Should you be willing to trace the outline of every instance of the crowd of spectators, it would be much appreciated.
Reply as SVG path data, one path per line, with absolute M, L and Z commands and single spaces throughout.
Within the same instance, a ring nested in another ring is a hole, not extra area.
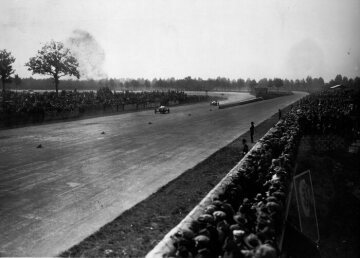
M 299 117 L 299 123 L 304 134 L 321 134 L 336 133 L 344 135 L 348 135 L 351 134 L 352 122 L 351 116 L 356 112 L 356 104 L 353 99 L 354 95 L 349 94 L 349 92 L 342 90 L 330 92 L 326 91 L 311 95 L 301 100 L 299 104 L 301 108 L 297 110 L 297 114 Z
M 124 91 L 118 92 L 112 91 L 108 88 L 100 88 L 97 92 L 91 91 L 62 91 L 58 94 L 52 91 L 39 92 L 27 91 L 20 92 L 14 91 L 8 91 L 0 93 L 1 104 L 0 109 L 0 117 L 6 117 L 10 118 L 19 117 L 36 117 L 35 121 L 42 120 L 48 113 L 65 115 L 70 112 L 78 112 L 83 113 L 89 111 L 104 110 L 108 109 L 119 111 L 123 105 L 134 104 L 145 106 L 149 103 L 157 103 L 167 105 L 171 102 L 181 104 L 208 100 L 208 96 L 200 96 L 188 95 L 182 91 L 153 91 L 149 92 L 145 91 L 140 92 Z
M 190 227 L 182 228 L 172 237 L 175 248 L 174 257 L 227 257 L 276 257 L 280 256 L 279 239 L 283 227 L 284 215 L 290 183 L 293 175 L 293 170 L 300 138 L 304 135 L 333 133 L 343 135 L 344 131 L 349 133 L 354 127 L 351 117 L 355 114 L 359 120 L 358 108 L 354 99 L 354 94 L 350 92 L 337 91 L 335 92 L 324 92 L 310 95 L 293 105 L 290 111 L 260 140 L 260 147 L 252 149 L 244 158 L 242 164 L 235 175 L 232 175 L 232 180 L 221 193 L 214 195 L 212 203 L 206 207 L 198 218 L 192 221 Z

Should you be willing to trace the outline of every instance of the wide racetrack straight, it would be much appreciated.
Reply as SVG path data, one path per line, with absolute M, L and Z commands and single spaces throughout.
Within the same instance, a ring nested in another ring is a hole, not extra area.
M 223 109 L 204 103 L 184 106 L 172 107 L 170 114 L 154 114 L 153 110 L 80 120 L 4 130 L 0 130 L 0 231 L 0 255 L 5 256 L 54 256 L 74 245 L 167 183 L 198 163 L 248 130 L 251 120 L 258 124 L 282 108 L 301 98 L 305 93 L 296 92 L 296 94 L 239 106 Z M 40 144 L 44 147 L 36 148 Z

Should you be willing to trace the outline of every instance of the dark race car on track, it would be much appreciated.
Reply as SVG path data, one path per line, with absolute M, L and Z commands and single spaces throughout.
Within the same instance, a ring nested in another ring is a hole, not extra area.
M 166 113 L 170 113 L 170 109 L 168 107 L 164 106 L 160 106 L 159 108 L 156 108 L 154 112 L 155 112 L 155 114 L 159 112 L 160 113 L 164 114 Z
M 215 106 L 219 106 L 219 101 L 215 101 L 217 100 L 213 101 L 209 104 Z

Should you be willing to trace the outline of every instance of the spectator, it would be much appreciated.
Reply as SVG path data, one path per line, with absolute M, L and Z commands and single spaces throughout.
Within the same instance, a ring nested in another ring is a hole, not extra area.
M 0 92 L 0 99 L 6 99 L 7 101 L 0 109 L 0 116 L 2 120 L 16 121 L 20 123 L 26 123 L 26 121 L 40 122 L 44 121 L 45 117 L 53 117 L 57 116 L 61 113 L 61 117 L 66 118 L 71 112 L 88 113 L 92 113 L 100 110 L 107 111 L 122 111 L 124 105 L 131 104 L 138 106 L 146 107 L 150 103 L 162 103 L 166 105 L 171 101 L 178 104 L 195 102 L 200 101 L 207 101 L 209 97 L 207 96 L 188 95 L 181 91 L 172 91 L 162 92 L 158 91 L 146 92 L 133 92 L 129 91 L 117 92 L 113 92 L 108 88 L 100 88 L 97 92 L 89 91 L 80 92 L 76 90 L 72 91 L 63 91 L 58 95 L 54 92 L 20 92 L 12 91 Z
M 254 133 L 255 131 L 254 122 L 251 122 L 250 132 L 251 142 L 252 143 L 254 143 Z
M 302 99 L 298 104 L 294 104 L 292 108 L 276 126 L 260 140 L 261 147 L 251 151 L 244 160 L 242 166 L 238 167 L 237 174 L 232 174 L 230 184 L 223 186 L 225 190 L 212 200 L 198 220 L 208 227 L 204 230 L 193 231 L 199 238 L 193 238 L 201 244 L 195 246 L 197 257 L 232 257 L 275 258 L 280 254 L 276 242 L 277 238 L 282 230 L 284 209 L 294 163 L 299 142 L 302 135 L 326 132 L 346 135 L 346 132 L 351 132 L 353 125 L 350 119 L 350 112 L 353 108 L 351 104 L 356 103 L 353 97 L 349 101 L 347 93 L 341 92 L 324 92 L 310 95 Z M 245 139 L 242 139 L 244 154 L 249 151 Z M 210 228 L 215 227 L 218 233 Z M 184 258 L 188 255 L 185 249 Z

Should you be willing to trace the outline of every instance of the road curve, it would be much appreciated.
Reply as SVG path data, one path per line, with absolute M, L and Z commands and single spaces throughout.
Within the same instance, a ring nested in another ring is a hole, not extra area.
M 248 130 L 250 122 L 260 123 L 278 110 L 292 103 L 306 94 L 298 92 L 292 95 L 225 109 L 219 109 L 206 103 L 171 108 L 170 114 L 156 114 L 152 111 L 139 112 L 67 122 L 5 130 L 0 131 L 0 232 L 0 256 L 54 256 L 69 248 L 148 196 L 167 183 L 198 163 Z M 36 148 L 40 143 L 44 148 Z

